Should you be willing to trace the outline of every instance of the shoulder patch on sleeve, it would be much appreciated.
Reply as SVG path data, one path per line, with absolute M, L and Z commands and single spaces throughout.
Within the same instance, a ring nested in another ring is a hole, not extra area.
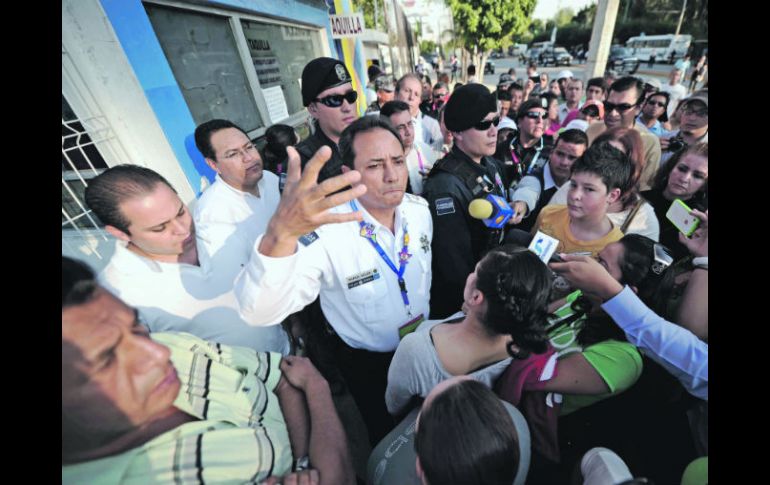
M 439 216 L 448 214 L 455 213 L 454 200 L 450 197 L 446 197 L 444 198 L 439 198 L 435 200 L 436 214 Z
M 319 239 L 319 235 L 314 231 L 304 235 L 299 238 L 299 242 L 305 246 L 306 247 L 313 243 L 314 242 Z
M 422 197 L 417 195 L 406 193 L 405 194 L 405 199 L 410 202 L 418 204 L 423 206 L 428 207 L 428 202 Z

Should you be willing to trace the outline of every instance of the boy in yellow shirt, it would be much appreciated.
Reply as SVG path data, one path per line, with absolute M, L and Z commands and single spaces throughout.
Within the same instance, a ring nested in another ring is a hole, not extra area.
M 600 143 L 587 149 L 581 158 L 572 165 L 569 183 L 570 187 L 567 199 L 567 205 L 547 205 L 540 213 L 533 233 L 538 230 L 559 240 L 558 252 L 572 253 L 577 252 L 590 252 L 592 257 L 596 256 L 605 246 L 622 238 L 623 234 L 618 227 L 614 226 L 606 214 L 609 206 L 619 198 L 631 175 L 632 163 L 624 153 L 608 143 Z

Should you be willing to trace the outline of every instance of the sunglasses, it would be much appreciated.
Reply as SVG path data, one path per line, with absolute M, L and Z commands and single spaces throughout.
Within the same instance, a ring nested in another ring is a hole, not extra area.
M 525 114 L 525 117 L 535 120 L 542 119 L 544 120 L 547 119 L 548 115 L 546 112 L 538 112 L 530 111 Z
M 600 116 L 599 115 L 599 110 L 596 106 L 591 106 L 581 111 L 584 115 L 596 117 Z
M 478 130 L 485 131 L 489 129 L 491 125 L 498 126 L 500 122 L 500 117 L 498 116 L 490 120 L 486 120 L 477 123 L 472 127 Z
M 650 105 L 660 107 L 664 107 L 667 105 L 663 102 L 653 101 L 647 101 L 647 104 Z
M 620 113 L 626 112 L 630 109 L 638 105 L 636 104 L 623 103 L 621 104 L 616 104 L 605 101 L 604 103 L 605 113 L 609 113 L 616 109 Z
M 323 104 L 328 107 L 335 108 L 342 106 L 344 100 L 350 104 L 354 104 L 358 97 L 358 92 L 351 90 L 344 94 L 337 94 L 324 97 L 325 98 L 315 99 L 315 101 Z

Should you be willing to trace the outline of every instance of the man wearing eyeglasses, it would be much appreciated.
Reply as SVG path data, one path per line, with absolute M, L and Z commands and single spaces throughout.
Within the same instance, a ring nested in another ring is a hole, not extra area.
M 661 163 L 665 164 L 671 157 L 675 153 L 697 143 L 708 142 L 708 90 L 702 90 L 694 93 L 683 101 L 680 113 L 680 124 L 679 129 L 660 138 L 660 142 L 663 153 Z
M 669 93 L 663 91 L 650 94 L 644 102 L 643 108 L 641 113 L 636 120 L 646 127 L 650 133 L 660 137 L 666 132 L 661 123 L 668 121 L 667 110 L 669 99 Z
M 499 243 L 499 235 L 490 230 L 479 220 L 472 218 L 469 213 L 469 205 L 473 199 L 493 194 L 506 198 L 499 162 L 492 158 L 497 144 L 497 126 L 500 122 L 496 97 L 484 85 L 476 83 L 462 86 L 454 91 L 444 109 L 444 124 L 453 135 L 454 143 L 451 151 L 434 165 L 424 185 L 423 196 L 428 201 L 433 223 L 433 281 L 431 287 L 431 318 L 444 318 L 458 311 L 462 304 L 465 281 L 487 248 Z
M 383 106 L 380 115 L 386 117 L 396 129 L 402 139 L 409 176 L 406 192 L 417 195 L 422 195 L 424 180 L 435 162 L 432 149 L 419 140 L 415 139 L 414 123 L 409 112 L 409 106 L 402 101 L 394 100 Z
M 542 166 L 548 159 L 553 143 L 553 138 L 549 135 L 544 135 L 547 113 L 547 101 L 544 97 L 540 99 L 529 99 L 523 103 L 516 114 L 516 124 L 519 130 L 510 134 L 505 141 L 497 146 L 496 158 L 503 162 L 505 185 L 512 191 L 522 178 L 536 168 Z
M 356 103 L 359 94 L 352 88 L 352 79 L 344 63 L 336 59 L 324 57 L 311 60 L 302 71 L 302 93 L 303 103 L 314 120 L 314 133 L 295 146 L 300 156 L 303 170 L 318 149 L 325 145 L 331 147 L 332 155 L 329 161 L 324 165 L 318 178 L 318 183 L 341 173 L 342 160 L 339 153 L 338 144 L 342 131 L 358 118 Z
M 232 224 L 249 236 L 247 240 L 255 241 L 259 235 L 265 232 L 269 220 L 277 208 L 280 198 L 278 178 L 274 173 L 265 170 L 259 152 L 244 130 L 228 120 L 214 119 L 199 125 L 195 131 L 195 143 L 208 165 L 217 172 L 215 182 L 203 192 L 195 207 L 193 216 L 196 224 L 215 223 Z
M 638 131 L 642 140 L 645 165 L 640 178 L 640 190 L 646 190 L 651 188 L 653 178 L 659 167 L 661 158 L 661 147 L 658 137 L 648 131 L 641 123 L 637 123 L 636 119 L 640 112 L 644 98 L 644 84 L 642 80 L 631 76 L 627 76 L 619 79 L 612 84 L 609 90 L 607 99 L 604 103 L 604 120 L 592 123 L 586 131 L 590 146 L 595 138 L 608 129 L 618 127 L 631 128 Z

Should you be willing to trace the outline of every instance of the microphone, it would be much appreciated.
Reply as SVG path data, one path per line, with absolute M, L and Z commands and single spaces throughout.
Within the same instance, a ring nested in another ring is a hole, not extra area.
M 469 213 L 473 218 L 482 220 L 487 227 L 498 229 L 504 227 L 507 222 L 514 214 L 513 210 L 504 198 L 493 194 L 489 194 L 483 199 L 474 199 L 469 206 Z

